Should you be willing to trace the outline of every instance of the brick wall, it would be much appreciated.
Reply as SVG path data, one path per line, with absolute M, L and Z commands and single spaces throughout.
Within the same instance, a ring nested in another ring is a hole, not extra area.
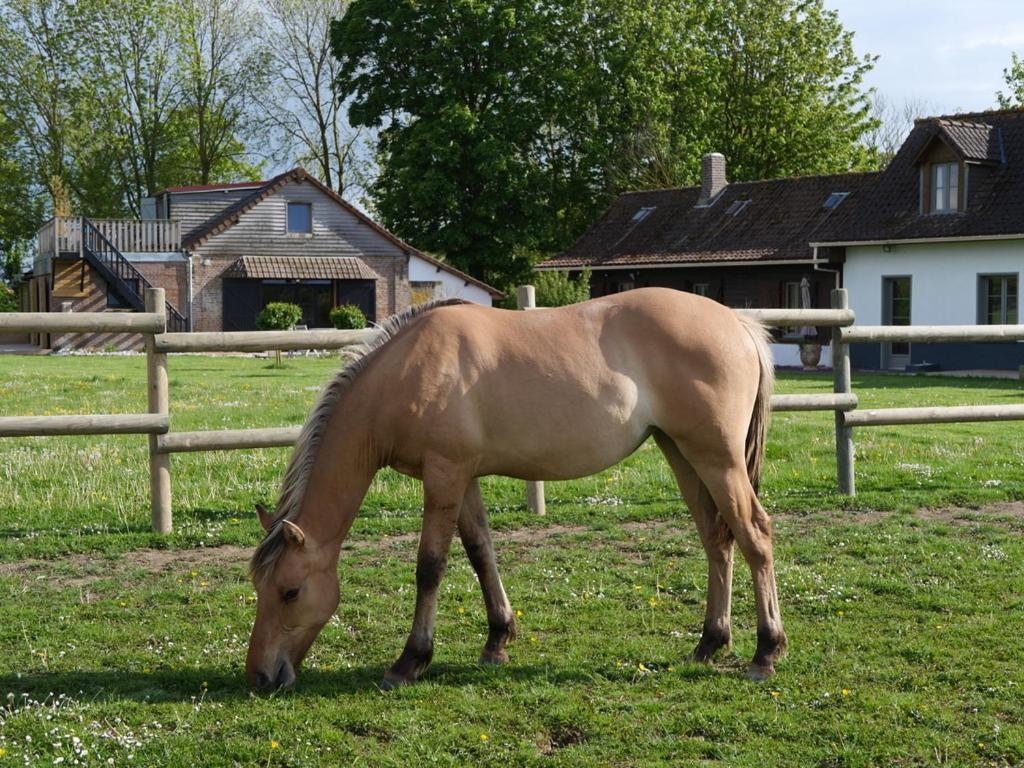
M 223 331 L 223 272 L 238 258 L 239 254 L 217 255 L 200 254 L 193 255 L 193 319 L 192 330 L 197 331 Z M 364 256 L 365 263 L 381 277 L 376 283 L 376 309 L 378 321 L 409 308 L 411 301 L 411 288 L 408 277 L 408 259 L 404 257 L 384 256 Z
M 192 256 L 193 270 L 192 284 L 193 292 L 193 317 L 192 330 L 197 331 L 214 331 L 218 332 L 223 330 L 223 286 L 222 273 L 238 258 L 238 254 L 226 255 L 206 255 L 196 254 Z
M 154 287 L 165 289 L 165 297 L 168 302 L 184 315 L 188 315 L 187 289 L 187 262 L 153 262 L 139 261 L 132 264 Z

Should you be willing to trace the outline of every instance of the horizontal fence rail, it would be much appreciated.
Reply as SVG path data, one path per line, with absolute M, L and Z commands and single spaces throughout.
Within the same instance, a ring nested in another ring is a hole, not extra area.
M 283 447 L 294 446 L 301 431 L 301 427 L 287 427 L 283 428 L 260 428 L 232 430 L 177 432 L 160 436 L 157 440 L 157 452 L 164 454 L 183 452 L 192 452 Z
M 850 411 L 858 407 L 858 397 L 854 394 L 849 394 L 812 394 L 790 395 L 774 395 L 771 400 L 771 407 L 773 412 L 826 411 Z
M 98 435 L 105 434 L 161 434 L 169 431 L 169 419 L 166 415 L 143 414 L 112 414 L 110 415 L 77 415 L 0 417 L 0 437 L 41 436 Z
M 176 453 L 285 447 L 295 445 L 302 428 L 288 427 L 171 432 L 167 354 L 172 353 L 294 351 L 316 349 L 337 349 L 371 342 L 379 333 L 378 329 L 203 333 L 169 332 L 167 308 L 163 289 L 146 289 L 145 312 L 81 313 L 0 313 L 0 331 L 43 333 L 142 333 L 146 338 L 149 413 L 0 417 L 0 437 L 120 434 L 147 434 L 149 440 L 152 525 L 155 531 L 171 531 L 171 455 Z M 858 427 L 998 421 L 1024 419 L 1024 404 L 862 409 L 851 386 L 849 345 L 854 343 L 911 342 L 1024 342 L 1024 325 L 964 326 L 857 326 L 844 289 L 832 291 L 832 309 L 747 309 L 738 311 L 771 327 L 828 327 L 832 329 L 833 393 L 774 395 L 770 403 L 775 412 L 833 411 L 835 424 L 838 488 L 847 495 L 855 494 L 853 429 Z M 151 233 L 126 229 L 115 234 L 129 241 L 156 244 L 175 241 L 169 229 Z M 527 484 L 528 508 L 543 515 L 543 483 Z M 58 221 L 43 235 L 55 241 L 72 231 L 65 221 Z M 521 309 L 533 308 L 532 287 L 523 286 L 518 293 Z
M 128 333 L 163 334 L 166 326 L 164 313 L 128 312 L 76 313 L 71 312 L 16 312 L 12 313 L 0 313 L 0 332 L 63 333 Z
M 1024 341 L 1024 325 L 985 325 L 981 326 L 859 326 L 841 329 L 842 342 L 849 343 L 906 342 L 941 343 L 976 342 L 1001 342 Z
M 845 415 L 845 423 L 849 426 L 869 426 L 955 423 L 1024 420 L 1024 404 L 1019 405 L 980 405 L 921 407 L 858 410 Z
M 855 315 L 852 310 L 840 308 L 841 309 L 745 309 L 737 310 L 738 314 L 756 319 L 765 325 L 773 327 L 804 326 L 816 326 L 827 327 L 848 326 L 854 323 Z
M 223 332 L 168 333 L 158 336 L 154 341 L 155 350 L 162 353 L 181 352 L 238 352 L 293 351 L 315 349 L 336 349 L 370 342 L 380 333 L 376 328 L 357 330 L 260 331 L 250 332 Z

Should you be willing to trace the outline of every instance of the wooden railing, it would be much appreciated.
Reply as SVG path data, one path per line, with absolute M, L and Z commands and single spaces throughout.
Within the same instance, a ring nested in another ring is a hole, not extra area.
M 162 219 L 152 220 L 89 219 L 91 223 L 122 253 L 159 253 L 176 252 L 181 250 L 180 222 Z M 38 256 L 42 258 L 60 254 L 79 253 L 81 241 L 82 217 L 53 217 L 39 231 L 37 237 Z
M 172 525 L 171 490 L 171 455 L 175 453 L 293 446 L 301 430 L 298 426 L 233 430 L 171 431 L 168 353 L 312 349 L 334 349 L 371 342 L 376 329 L 217 333 L 172 333 L 163 288 L 145 290 L 145 312 L 135 313 L 0 313 L 0 332 L 132 332 L 146 334 L 149 405 L 147 414 L 60 416 L 0 416 L 0 437 L 143 433 L 149 438 L 152 528 L 157 532 L 170 532 Z M 924 424 L 1024 420 L 1024 404 L 869 409 L 858 409 L 858 398 L 851 388 L 849 344 L 907 340 L 939 342 L 1024 341 L 1024 326 L 856 326 L 845 289 L 832 292 L 832 310 L 740 310 L 772 326 L 813 325 L 832 328 L 834 387 L 831 393 L 772 396 L 772 411 L 830 411 L 834 412 L 838 487 L 841 494 L 855 494 L 853 428 L 900 424 Z M 543 510 L 543 486 L 538 484 L 531 490 L 530 509 Z M 519 302 L 526 309 L 532 302 L 524 291 Z

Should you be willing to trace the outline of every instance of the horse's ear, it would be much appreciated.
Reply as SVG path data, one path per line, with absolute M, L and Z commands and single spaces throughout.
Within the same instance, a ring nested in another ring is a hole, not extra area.
M 283 532 L 287 542 L 298 547 L 303 546 L 305 539 L 304 534 L 300 527 L 290 521 L 286 520 L 283 523 Z
M 256 503 L 256 511 L 261 525 L 265 531 L 269 533 L 273 524 L 273 517 L 262 504 Z

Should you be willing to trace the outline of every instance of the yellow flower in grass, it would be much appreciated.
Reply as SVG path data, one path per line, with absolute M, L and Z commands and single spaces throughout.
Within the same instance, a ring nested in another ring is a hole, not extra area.
M 524 615 L 522 610 L 517 610 L 516 612 L 516 616 L 520 618 Z
M 276 750 L 280 748 L 280 744 L 279 741 L 275 740 L 271 740 L 270 743 L 270 749 L 272 750 Z
M 0 758 L 2 758 L 6 755 L 6 751 L 4 748 L 0 748 Z
M 780 695 L 780 691 L 774 690 L 772 691 L 771 692 L 771 696 L 774 698 L 778 698 Z
M 485 733 L 481 733 L 479 736 L 480 741 L 483 743 L 487 742 L 489 740 L 489 736 Z
M 850 693 L 849 689 L 844 688 L 841 692 L 844 697 L 847 696 L 849 696 Z
M 653 608 L 657 606 L 658 605 L 658 601 L 656 597 L 651 597 L 648 601 L 649 606 Z

